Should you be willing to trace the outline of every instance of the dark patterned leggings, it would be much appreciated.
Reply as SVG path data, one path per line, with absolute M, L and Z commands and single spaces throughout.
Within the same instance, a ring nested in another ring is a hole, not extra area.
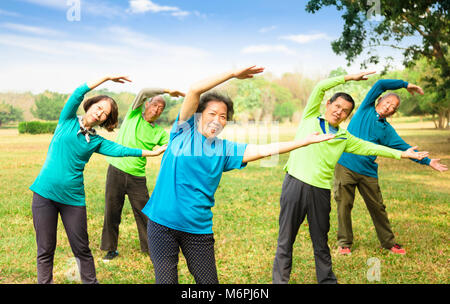
M 187 262 L 188 269 L 193 276 L 197 284 L 218 284 L 217 272 L 216 267 L 214 251 L 214 238 L 213 234 L 193 234 L 172 229 L 149 220 L 147 228 L 148 236 L 148 241 L 150 257 L 154 266 L 156 284 L 178 284 L 178 273 L 177 269 L 180 247 Z

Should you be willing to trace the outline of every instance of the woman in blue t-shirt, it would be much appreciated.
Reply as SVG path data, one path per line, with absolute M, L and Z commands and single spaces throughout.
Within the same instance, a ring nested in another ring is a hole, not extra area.
M 264 145 L 246 145 L 216 138 L 233 116 L 233 103 L 229 98 L 213 92 L 204 93 L 231 78 L 244 79 L 251 78 L 256 74 L 261 73 L 265 69 L 252 66 L 212 77 L 193 85 L 187 94 L 170 134 L 170 140 L 166 151 L 162 159 L 159 175 L 151 197 L 142 212 L 149 217 L 148 232 L 150 256 L 154 266 L 156 283 L 178 283 L 177 265 L 180 247 L 185 257 L 189 270 L 197 283 L 218 283 L 214 252 L 214 240 L 212 228 L 212 213 L 211 209 L 214 205 L 214 196 L 223 172 L 235 169 L 242 169 L 248 162 L 257 160 L 270 155 L 285 153 L 297 148 L 333 138 L 332 134 L 314 134 L 302 140 Z
M 86 93 L 107 81 L 119 82 L 130 81 L 127 77 L 106 77 L 90 84 L 83 84 L 75 90 L 66 103 L 60 115 L 59 121 L 50 144 L 45 162 L 38 176 L 30 188 L 33 192 L 32 212 L 37 244 L 37 271 L 38 283 L 53 283 L 53 261 L 56 244 L 58 214 L 60 214 L 68 237 L 69 242 L 76 259 L 80 272 L 80 276 L 83 283 L 97 283 L 94 261 L 89 247 L 83 174 L 85 166 L 94 152 L 109 156 L 119 157 L 130 156 L 140 157 L 160 155 L 166 148 L 163 147 L 155 151 L 150 151 L 125 147 L 105 139 L 97 134 L 94 127 L 99 126 L 111 131 L 117 126 L 118 118 L 118 108 L 116 102 L 110 97 L 103 95 L 92 97 L 84 102 L 83 107 L 86 113 L 82 116 L 77 116 L 76 112 L 83 100 Z

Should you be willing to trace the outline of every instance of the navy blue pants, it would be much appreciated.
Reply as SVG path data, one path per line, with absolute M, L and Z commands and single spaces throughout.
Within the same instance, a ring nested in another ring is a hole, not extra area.
M 215 260 L 214 247 L 214 238 L 213 234 L 193 234 L 172 229 L 149 220 L 147 228 L 148 236 L 149 253 L 155 270 L 155 284 L 178 284 L 178 273 L 177 268 L 180 248 L 187 262 L 188 269 L 193 276 L 197 284 L 219 284 L 218 280 Z

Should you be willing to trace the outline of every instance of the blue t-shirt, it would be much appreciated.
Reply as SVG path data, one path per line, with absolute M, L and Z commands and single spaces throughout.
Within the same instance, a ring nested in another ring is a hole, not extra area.
M 375 107 L 375 103 L 379 96 L 387 90 L 394 90 L 407 87 L 408 83 L 401 80 L 383 79 L 377 81 L 368 93 L 351 120 L 347 129 L 351 134 L 364 140 L 377 144 L 386 146 L 403 151 L 408 149 L 412 146 L 407 144 L 397 133 L 393 127 L 384 119 L 380 119 L 379 115 L 376 111 Z M 343 153 L 338 163 L 351 170 L 360 174 L 371 177 L 378 178 L 378 165 L 376 162 L 376 156 L 365 156 L 347 153 Z M 411 159 L 414 161 L 424 165 L 429 165 L 431 159 L 426 158 L 419 160 Z
M 86 164 L 94 152 L 105 155 L 114 157 L 133 156 L 137 157 L 142 155 L 142 149 L 128 148 L 108 140 L 99 135 L 91 135 L 88 143 L 84 134 L 78 133 L 80 126 L 76 112 L 85 95 L 90 89 L 85 83 L 75 90 L 66 103 L 61 113 L 56 129 L 49 146 L 47 156 L 44 164 L 39 174 L 29 189 L 45 198 L 59 203 L 77 206 L 85 206 L 85 196 L 83 172 Z
M 247 144 L 242 144 L 216 138 L 212 140 L 205 137 L 197 130 L 197 125 L 194 114 L 188 121 L 178 124 L 178 117 L 171 130 L 169 144 L 163 156 L 159 174 L 152 194 L 142 212 L 155 222 L 161 225 L 177 230 L 195 234 L 212 234 L 213 214 L 211 210 L 215 202 L 214 196 L 220 181 L 223 172 L 235 169 L 243 169 L 247 163 L 242 163 L 243 157 Z

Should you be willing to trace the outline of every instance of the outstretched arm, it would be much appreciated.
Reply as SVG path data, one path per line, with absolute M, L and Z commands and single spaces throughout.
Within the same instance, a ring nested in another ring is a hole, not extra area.
M 362 72 L 362 73 L 343 76 L 339 76 L 323 80 L 318 83 L 314 88 L 309 98 L 306 106 L 303 112 L 302 119 L 313 117 L 317 117 L 320 113 L 320 106 L 326 92 L 327 91 L 336 86 L 344 83 L 348 81 L 354 81 L 367 80 L 366 76 L 375 73 L 374 71 L 370 72 Z
M 193 85 L 189 90 L 181 107 L 179 117 L 179 123 L 186 121 L 195 113 L 198 107 L 199 102 L 201 94 L 232 78 L 242 79 L 251 78 L 256 74 L 263 72 L 264 68 L 260 68 L 255 66 L 252 66 L 247 68 L 231 71 L 214 76 L 203 80 Z
M 121 83 L 125 83 L 125 81 L 130 82 L 132 81 L 126 76 L 107 76 L 92 82 L 87 83 L 87 85 L 91 91 L 105 82 L 107 81 L 111 81 Z
M 346 82 L 351 81 L 355 81 L 368 80 L 367 75 L 370 75 L 376 73 L 375 71 L 370 71 L 372 72 L 363 72 L 356 74 L 351 74 L 344 76 L 344 79 Z
M 155 150 L 142 150 L 142 157 L 151 157 L 158 156 L 164 152 L 167 148 L 167 144 L 165 145 L 164 145 Z
M 269 144 L 265 145 L 247 145 L 242 162 L 245 163 L 253 161 L 269 156 L 273 155 L 286 153 L 298 148 L 307 146 L 307 145 L 324 141 L 329 140 L 336 136 L 333 134 L 319 134 L 319 131 L 310 135 L 303 139 L 286 142 L 282 142 Z
M 380 145 L 367 141 L 361 139 L 354 136 L 347 132 L 348 139 L 347 140 L 347 144 L 344 152 L 369 156 L 367 155 L 379 156 L 398 159 L 403 158 L 411 158 L 415 159 L 420 160 L 428 156 L 429 153 L 425 151 L 421 152 L 414 151 L 418 147 L 411 147 L 405 151 L 394 149 L 386 146 Z
M 151 98 L 154 97 L 158 95 L 166 94 L 166 93 L 173 97 L 176 97 L 185 96 L 185 94 L 179 91 L 174 91 L 166 89 L 150 88 L 143 88 L 138 94 L 135 98 L 132 104 L 132 110 L 136 110 L 137 108 L 141 107 L 147 98 Z

